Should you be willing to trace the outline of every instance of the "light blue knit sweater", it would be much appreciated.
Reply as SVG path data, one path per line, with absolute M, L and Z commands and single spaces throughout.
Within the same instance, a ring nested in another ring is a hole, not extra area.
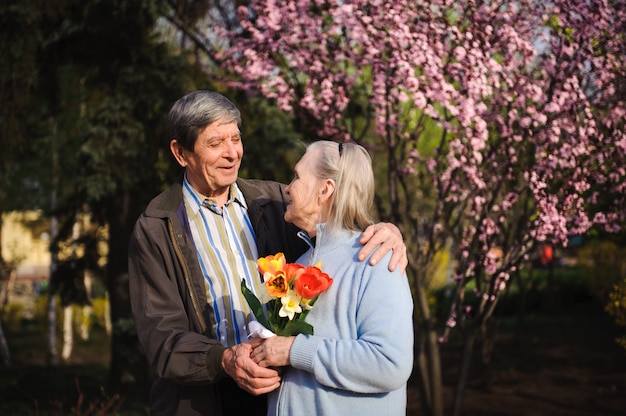
M 359 243 L 360 233 L 342 231 L 333 235 L 324 232 L 324 224 L 317 226 L 316 246 L 303 255 L 297 262 L 306 265 L 322 260 L 322 270 L 335 279 L 328 291 L 321 295 L 306 319 L 314 328 L 314 336 L 297 335 L 290 352 L 291 367 L 286 368 L 280 389 L 270 394 L 268 414 L 284 416 L 390 415 L 401 416 L 406 415 L 406 384 L 413 367 L 413 303 L 406 275 L 397 271 L 393 273 L 388 271 L 389 254 L 374 267 L 366 261 L 358 261 L 357 254 L 361 247 Z

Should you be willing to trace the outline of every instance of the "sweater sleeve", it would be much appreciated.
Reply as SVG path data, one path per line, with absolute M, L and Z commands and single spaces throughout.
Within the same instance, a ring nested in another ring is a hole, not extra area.
M 290 352 L 291 366 L 312 373 L 319 383 L 326 386 L 361 393 L 379 393 L 398 389 L 409 379 L 413 366 L 413 346 L 414 342 L 413 321 L 413 304 L 406 274 L 388 272 L 387 267 L 389 256 L 375 266 L 362 267 L 363 273 L 360 279 L 355 321 L 356 335 L 355 339 L 335 339 L 312 335 L 297 335 Z M 335 310 L 338 319 L 344 319 L 345 310 Z

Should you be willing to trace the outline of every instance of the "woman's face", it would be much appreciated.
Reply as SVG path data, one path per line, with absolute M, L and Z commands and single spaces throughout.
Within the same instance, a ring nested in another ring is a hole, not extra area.
M 311 236 L 315 235 L 317 224 L 325 221 L 324 214 L 324 209 L 325 205 L 329 199 L 323 197 L 325 181 L 315 176 L 312 167 L 314 165 L 316 155 L 307 151 L 296 165 L 294 171 L 295 171 L 294 178 L 287 187 L 285 191 L 291 197 L 291 201 L 288 205 L 284 217 L 286 221 L 294 224 L 305 231 Z

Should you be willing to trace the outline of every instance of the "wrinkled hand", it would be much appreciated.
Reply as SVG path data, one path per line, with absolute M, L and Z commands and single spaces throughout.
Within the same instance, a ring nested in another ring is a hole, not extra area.
M 222 359 L 222 365 L 225 371 L 237 384 L 242 389 L 254 395 L 261 395 L 272 391 L 279 387 L 281 379 L 279 373 L 274 369 L 262 367 L 255 362 L 251 357 L 253 349 L 260 344 L 261 340 L 257 339 L 253 339 L 231 347 L 225 350 Z
M 274 336 L 264 340 L 263 343 L 253 349 L 252 358 L 257 364 L 263 367 L 278 367 L 290 365 L 290 361 L 289 356 L 291 347 L 295 339 L 294 336 L 287 337 L 279 336 Z
M 370 253 L 374 252 L 370 260 L 370 264 L 374 265 L 380 261 L 391 249 L 392 255 L 388 267 L 389 271 L 393 271 L 399 266 L 404 273 L 408 264 L 406 246 L 403 241 L 402 235 L 398 227 L 390 223 L 378 223 L 369 226 L 361 235 L 360 243 L 365 245 L 361 249 L 358 256 L 361 261 L 365 259 Z

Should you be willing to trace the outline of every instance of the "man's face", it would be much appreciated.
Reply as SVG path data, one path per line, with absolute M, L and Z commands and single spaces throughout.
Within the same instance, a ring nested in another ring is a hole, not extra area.
M 221 125 L 219 120 L 207 126 L 198 136 L 193 153 L 183 149 L 179 163 L 186 168 L 187 179 L 194 188 L 205 196 L 215 198 L 222 202 L 227 201 L 229 186 L 236 181 L 243 154 L 243 146 L 239 129 L 236 122 Z

